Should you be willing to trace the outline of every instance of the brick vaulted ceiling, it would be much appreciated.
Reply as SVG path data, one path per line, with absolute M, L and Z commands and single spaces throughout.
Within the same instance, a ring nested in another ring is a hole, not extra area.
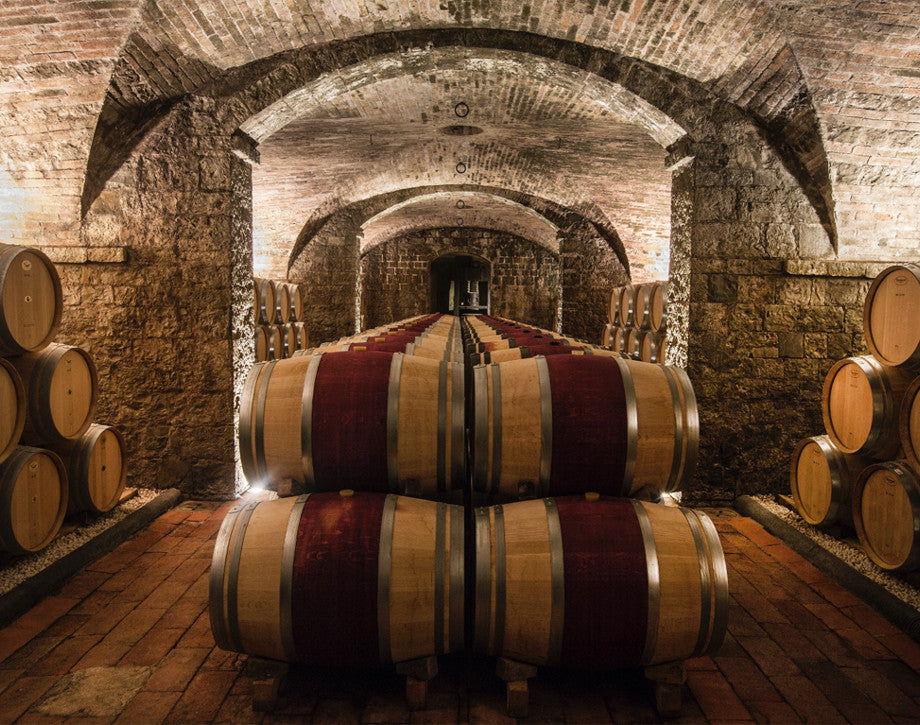
M 520 59 L 520 53 L 449 48 L 426 53 L 423 65 L 385 57 L 334 71 L 288 96 L 243 124 L 243 130 L 261 143 L 261 164 L 254 175 L 254 252 L 258 273 L 279 276 L 289 248 L 306 220 L 357 200 L 406 186 L 463 182 L 504 187 L 538 195 L 572 208 L 591 207 L 607 217 L 623 241 L 636 280 L 667 277 L 670 218 L 669 175 L 664 165 L 665 148 L 683 136 L 685 131 L 644 100 L 596 76 L 547 59 Z M 701 83 L 717 96 L 742 106 L 767 123 L 780 118 L 803 95 L 804 81 L 769 3 L 752 0 L 691 2 L 539 3 L 448 2 L 354 3 L 243 0 L 208 2 L 147 2 L 121 57 L 109 94 L 110 106 L 126 108 L 167 104 L 170 99 L 221 80 L 222 72 L 292 50 L 380 32 L 455 25 L 494 28 L 545 35 L 603 48 L 672 70 Z M 444 128 L 461 124 L 482 133 L 448 136 Z M 470 110 L 461 120 L 452 112 L 459 100 Z M 817 159 L 817 174 L 826 176 L 826 161 Z
M 68 180 L 84 172 L 83 213 L 119 158 L 114 145 L 137 142 L 150 120 L 184 95 L 218 93 L 228 78 L 260 73 L 269 60 L 293 53 L 310 53 L 323 72 L 313 93 L 290 94 L 273 112 L 280 125 L 254 107 L 248 131 L 262 142 L 263 173 L 270 174 L 275 159 L 312 158 L 314 173 L 327 147 L 343 154 L 348 170 L 293 191 L 300 226 L 316 211 L 394 186 L 450 182 L 438 171 L 440 160 L 469 152 L 468 180 L 514 188 L 600 211 L 610 219 L 639 265 L 656 271 L 668 233 L 666 203 L 654 190 L 664 174 L 662 147 L 682 132 L 653 108 L 608 82 L 599 98 L 591 70 L 567 75 L 544 59 L 552 73 L 515 73 L 513 61 L 474 69 L 476 58 L 494 59 L 496 48 L 481 47 L 452 68 L 445 53 L 437 73 L 373 74 L 359 85 L 346 82 L 349 49 L 332 63 L 330 49 L 356 39 L 413 34 L 409 50 L 427 52 L 424 33 L 468 29 L 546 38 L 602 50 L 693 81 L 714 97 L 737 106 L 754 119 L 789 161 L 833 238 L 835 224 L 843 222 L 846 244 L 856 247 L 858 230 L 872 230 L 871 214 L 915 185 L 920 163 L 907 144 L 878 141 L 875 125 L 916 108 L 918 7 L 915 2 L 860 3 L 853 0 L 659 0 L 498 2 L 405 0 L 399 2 L 351 0 L 128 0 L 37 2 L 18 1 L 0 7 L 9 42 L 0 50 L 0 83 L 27 98 L 26 112 L 46 113 L 48 105 L 66 106 L 73 141 L 56 149 L 58 197 L 67 205 L 79 200 Z M 469 123 L 484 128 L 479 136 L 450 137 L 437 133 L 450 119 L 451 100 L 461 88 L 472 99 Z M 45 140 L 7 130 L 11 172 L 32 171 Z M 81 75 L 79 92 L 52 89 L 35 96 L 16 88 L 64 72 Z M 899 170 L 886 189 L 869 194 L 881 163 Z M 295 220 L 279 220 L 277 230 L 260 222 L 257 211 L 256 234 L 291 235 Z M 384 139 L 393 145 L 387 155 L 376 148 Z M 301 164 L 296 173 L 309 177 L 311 167 Z M 623 202 L 631 190 L 644 198 Z

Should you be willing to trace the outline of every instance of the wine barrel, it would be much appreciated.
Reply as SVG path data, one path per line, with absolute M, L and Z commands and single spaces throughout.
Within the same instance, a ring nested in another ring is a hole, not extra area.
M 275 284 L 270 280 L 259 278 L 254 278 L 254 321 L 256 324 L 269 325 L 274 324 L 275 320 L 277 305 Z
M 38 249 L 0 243 L 0 354 L 17 355 L 37 351 L 43 348 L 53 339 L 59 328 L 62 311 L 62 290 L 59 276 L 55 267 L 48 257 Z
M 273 325 L 258 325 L 255 331 L 255 353 L 257 362 L 261 362 L 276 359 L 280 359 L 282 355 L 282 341 L 281 334 L 277 327 Z
M 16 554 L 25 554 L 37 551 L 48 545 L 60 529 L 68 504 L 68 493 L 66 472 L 60 458 L 51 451 L 19 445 L 0 467 L 0 549 Z
M 641 338 L 639 349 L 639 359 L 645 362 L 658 363 L 664 363 L 666 354 L 667 344 L 667 340 L 666 333 L 659 333 L 654 331 L 648 330 Z
M 865 469 L 856 482 L 853 492 L 853 513 L 854 527 L 867 555 L 883 569 L 894 571 L 910 571 L 920 567 L 920 481 L 917 474 L 903 461 L 889 461 L 871 465 Z
M 474 510 L 475 572 L 473 643 L 477 651 L 538 665 L 610 668 L 639 666 L 690 658 L 718 651 L 726 632 L 729 603 L 726 563 L 718 535 L 710 519 L 703 512 L 626 499 L 611 499 L 593 495 L 528 501 Z
M 97 398 L 97 371 L 91 356 L 81 348 L 53 343 L 37 353 L 32 353 L 9 359 L 21 376 L 27 392 L 27 413 L 22 440 L 27 443 L 47 443 L 79 437 L 88 429 L 95 413 Z
M 666 327 L 666 300 L 667 282 L 651 282 L 636 286 L 635 299 L 634 326 L 655 332 L 662 332 Z
M 823 528 L 841 524 L 852 527 L 851 492 L 856 480 L 869 461 L 859 457 L 846 454 L 839 450 L 826 435 L 809 437 L 800 441 L 793 452 L 790 469 L 790 484 L 797 511 L 807 523 Z
M 279 336 L 281 340 L 281 358 L 291 357 L 295 351 L 299 350 L 299 341 L 297 333 L 292 323 L 286 323 L 277 326 Z
M 640 359 L 642 343 L 647 332 L 638 328 L 633 327 L 628 329 L 626 335 L 626 339 L 624 347 L 624 354 L 636 360 Z
M 277 324 L 284 325 L 291 321 L 292 303 L 289 284 L 275 282 L 276 296 L 276 309 L 275 320 Z
M 242 466 L 250 485 L 288 478 L 301 483 L 310 491 L 346 488 L 444 498 L 463 487 L 465 479 L 464 444 L 464 390 L 462 365 L 395 353 L 371 352 L 337 352 L 298 356 L 286 360 L 257 364 L 251 369 L 243 390 L 240 409 L 239 436 Z
M 292 324 L 297 341 L 297 349 L 301 350 L 309 348 L 309 335 L 306 326 L 304 322 L 297 321 L 292 323 Z
M 905 455 L 916 471 L 920 471 L 920 375 L 911 382 L 906 390 L 902 399 L 899 417 L 899 437 Z
M 368 666 L 405 661 L 460 650 L 464 645 L 464 519 L 462 507 L 397 496 L 344 491 L 340 493 L 322 493 L 238 505 L 228 513 L 217 536 L 209 578 L 209 604 L 211 628 L 217 645 L 224 649 L 279 660 L 325 666 Z
M 682 369 L 631 361 L 614 355 L 586 355 L 557 355 L 476 366 L 473 371 L 473 402 L 472 441 L 474 490 L 502 502 L 526 497 L 582 493 L 587 482 L 599 487 L 602 494 L 628 496 L 644 488 L 653 494 L 676 490 L 693 475 L 699 438 L 698 411 L 692 385 Z
M 889 458 L 895 455 L 899 447 L 898 429 L 899 409 L 905 391 L 912 377 L 908 371 L 883 365 L 871 356 L 857 356 L 843 359 L 834 364 L 825 379 L 822 397 L 822 411 L 826 432 L 836 446 L 845 453 L 864 455 L 879 459 Z
M 126 453 L 124 437 L 118 429 L 112 426 L 93 423 L 83 435 L 74 440 L 56 444 L 51 449 L 61 457 L 66 470 L 69 489 L 69 512 L 90 512 L 95 514 L 107 512 L 116 506 L 124 490 L 126 479 Z
M 628 285 L 621 288 L 620 297 L 618 304 L 618 319 L 620 327 L 630 327 L 634 325 L 634 320 L 635 286 Z
M 287 283 L 288 293 L 290 301 L 290 320 L 294 322 L 299 322 L 304 320 L 304 294 L 299 284 L 293 283 Z
M 622 291 L 622 287 L 614 287 L 611 292 L 608 304 L 608 321 L 612 324 L 619 324 L 619 304 Z
M 18 371 L 7 360 L 0 358 L 0 462 L 6 459 L 17 446 L 24 428 L 26 413 L 26 398 L 24 386 Z
M 863 320 L 865 338 L 872 355 L 885 365 L 920 369 L 920 263 L 906 263 L 890 267 L 877 276 L 870 287 L 865 301 Z

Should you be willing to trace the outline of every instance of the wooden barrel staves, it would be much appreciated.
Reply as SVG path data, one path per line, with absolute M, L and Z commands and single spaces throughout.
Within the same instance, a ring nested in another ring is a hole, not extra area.
M 539 665 L 611 668 L 655 664 L 717 652 L 726 632 L 729 600 L 726 565 L 718 534 L 705 513 L 633 500 L 589 496 L 535 500 L 475 510 L 474 646 L 477 651 Z
M 911 382 L 903 395 L 899 416 L 899 438 L 905 455 L 916 471 L 920 471 L 920 375 Z
M 304 317 L 304 299 L 303 292 L 299 284 L 293 283 L 286 283 L 287 291 L 290 302 L 290 321 L 294 322 L 303 321 Z
M 20 445 L 0 466 L 0 549 L 16 554 L 25 554 L 37 551 L 48 545 L 60 529 L 68 504 L 68 492 L 66 472 L 60 458 L 50 451 Z
M 26 415 L 26 398 L 24 386 L 21 377 L 15 367 L 6 360 L 0 358 L 0 463 L 12 453 L 18 443 L 24 428 Z
M 254 321 L 256 324 L 269 325 L 274 324 L 276 316 L 277 304 L 275 284 L 270 280 L 259 278 L 254 278 L 253 282 L 254 286 Z
M 893 266 L 883 271 L 873 282 L 865 300 L 863 321 L 866 340 L 872 354 L 884 365 L 901 366 L 920 370 L 920 264 L 908 263 Z
M 239 440 L 243 470 L 250 485 L 289 478 L 303 484 L 311 491 L 345 488 L 443 498 L 463 488 L 465 477 L 463 368 L 459 364 L 397 353 L 371 352 L 334 352 L 299 356 L 285 360 L 255 365 L 249 373 L 240 404 Z
M 237 506 L 225 517 L 215 544 L 209 580 L 210 624 L 217 645 L 224 649 L 279 660 L 326 666 L 369 666 L 406 661 L 463 649 L 464 641 L 464 517 L 462 507 L 397 496 L 344 491 L 292 497 Z
M 586 484 L 599 488 L 601 494 L 627 496 L 644 489 L 654 494 L 676 490 L 693 475 L 698 447 L 699 421 L 695 396 L 690 381 L 682 369 L 633 361 L 610 355 L 557 355 L 476 366 L 473 372 L 473 413 L 472 440 L 474 490 L 500 501 L 584 492 Z
M 275 319 L 278 325 L 284 325 L 291 321 L 292 303 L 290 293 L 290 286 L 285 283 L 275 283 L 276 295 L 276 312 Z
M 842 452 L 882 459 L 893 457 L 899 448 L 898 427 L 900 403 L 912 377 L 908 371 L 883 365 L 870 355 L 842 359 L 833 365 L 825 380 L 822 397 L 822 412 L 827 435 Z
M 869 462 L 864 459 L 843 453 L 832 442 L 827 435 L 806 438 L 799 442 L 792 455 L 790 470 L 790 480 L 791 490 L 798 512 L 807 523 L 823 528 L 839 524 L 852 527 L 851 492 L 857 478 Z
M 910 571 L 920 567 L 920 478 L 905 462 L 891 461 L 874 464 L 866 468 L 858 479 L 853 491 L 853 511 L 854 527 L 867 555 L 883 569 L 895 571 Z
M 126 453 L 124 437 L 118 429 L 112 426 L 93 423 L 83 435 L 74 440 L 56 444 L 52 448 L 61 458 L 65 465 L 69 487 L 69 512 L 88 512 L 96 514 L 107 512 L 116 506 L 124 490 L 126 479 Z
M 62 290 L 57 270 L 47 256 L 39 250 L 15 245 L 0 244 L 0 352 L 10 355 L 17 355 L 40 350 L 51 341 L 59 328 L 62 309 Z
M 632 327 L 634 324 L 635 285 L 628 285 L 621 288 L 618 306 L 618 322 L 621 327 Z
M 91 356 L 81 348 L 53 343 L 40 352 L 9 359 L 20 374 L 27 390 L 27 416 L 23 440 L 29 443 L 40 442 L 54 442 L 79 437 L 89 428 L 95 414 L 97 398 L 97 372 Z

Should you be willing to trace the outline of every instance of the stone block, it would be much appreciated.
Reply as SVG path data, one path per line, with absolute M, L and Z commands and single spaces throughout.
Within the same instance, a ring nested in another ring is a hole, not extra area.
M 725 274 L 711 274 L 707 280 L 707 300 L 713 302 L 732 303 L 738 300 L 738 277 Z
M 779 336 L 779 356 L 785 358 L 800 358 L 804 357 L 804 335 L 800 332 L 792 332 L 790 333 L 781 333 Z

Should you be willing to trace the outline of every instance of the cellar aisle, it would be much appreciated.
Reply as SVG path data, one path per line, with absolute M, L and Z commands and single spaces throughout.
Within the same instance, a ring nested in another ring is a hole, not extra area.
M 232 505 L 187 501 L 66 582 L 59 593 L 46 599 L 0 633 L 0 722 L 367 722 L 512 722 L 502 713 L 503 689 L 486 660 L 442 657 L 441 672 L 431 685 L 428 711 L 410 713 L 406 707 L 402 681 L 391 673 L 297 671 L 283 692 L 282 706 L 271 715 L 254 714 L 250 707 L 251 679 L 244 674 L 245 658 L 215 648 L 207 611 L 207 576 L 214 539 L 224 515 Z M 690 661 L 682 722 L 732 721 L 911 722 L 920 721 L 920 646 L 748 518 L 725 512 L 714 517 L 725 548 L 732 599 L 727 639 L 718 656 Z M 588 673 L 543 670 L 531 686 L 530 722 L 657 722 L 649 688 L 638 672 Z

